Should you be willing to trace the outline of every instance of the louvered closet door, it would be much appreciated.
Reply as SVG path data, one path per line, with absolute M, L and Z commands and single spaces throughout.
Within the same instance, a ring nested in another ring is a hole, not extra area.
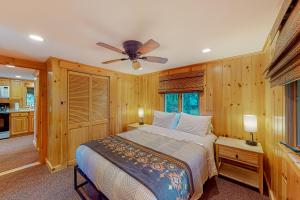
M 96 76 L 92 76 L 91 79 L 92 79 L 91 84 L 92 82 L 91 93 L 91 135 L 92 139 L 99 139 L 103 138 L 108 135 L 109 123 L 109 107 L 110 109 L 109 102 L 109 79 L 108 77 Z
M 68 164 L 73 164 L 75 161 L 75 156 L 76 148 L 81 144 L 89 140 L 90 114 L 90 76 L 86 74 L 74 72 L 68 72 L 68 130 L 69 128 L 68 135 Z

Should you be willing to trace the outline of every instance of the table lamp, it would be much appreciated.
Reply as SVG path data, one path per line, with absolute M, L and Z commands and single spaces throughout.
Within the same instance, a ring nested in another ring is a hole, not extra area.
M 144 124 L 143 117 L 144 119 L 144 109 L 140 107 L 139 109 L 138 107 L 138 114 L 139 120 L 139 124 L 142 125 Z
M 257 132 L 257 116 L 255 115 L 244 115 L 243 119 L 244 123 L 244 127 L 245 131 L 250 133 L 252 137 L 252 140 L 246 140 L 246 144 L 253 146 L 257 146 L 257 142 L 254 141 L 253 137 L 253 133 Z

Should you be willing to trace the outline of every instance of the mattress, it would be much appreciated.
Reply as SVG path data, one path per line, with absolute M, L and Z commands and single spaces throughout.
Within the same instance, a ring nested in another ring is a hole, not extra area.
M 150 190 L 137 180 L 126 173 L 97 153 L 85 145 L 81 145 L 76 152 L 76 159 L 79 167 L 95 185 L 103 193 L 111 200 L 156 200 L 156 198 Z M 163 136 L 169 138 L 189 142 L 198 145 L 195 147 L 200 147 L 204 150 L 198 155 L 197 162 L 192 168 L 194 182 L 195 192 L 191 199 L 196 199 L 200 198 L 203 192 L 203 183 L 209 178 L 217 174 L 217 171 L 214 159 L 213 144 L 217 136 L 210 134 L 204 137 L 191 134 L 171 129 L 167 129 L 150 125 L 146 125 L 141 128 L 119 134 L 120 136 L 138 143 L 144 140 L 142 136 L 144 133 Z M 185 158 L 188 159 L 189 155 L 181 155 L 181 158 Z M 170 150 L 176 158 L 176 150 Z M 160 144 L 157 150 L 164 145 Z M 138 135 L 139 132 L 141 136 Z

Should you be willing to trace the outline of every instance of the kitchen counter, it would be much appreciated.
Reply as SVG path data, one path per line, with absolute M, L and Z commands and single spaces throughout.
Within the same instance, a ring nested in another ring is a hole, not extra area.
M 13 109 L 11 109 L 4 111 L 0 111 L 0 114 L 14 113 L 29 112 L 33 112 L 36 110 L 34 109 L 21 109 L 17 110 Z

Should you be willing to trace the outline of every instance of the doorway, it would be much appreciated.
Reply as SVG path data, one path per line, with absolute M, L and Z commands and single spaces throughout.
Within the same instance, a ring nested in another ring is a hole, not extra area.
M 39 140 L 38 112 L 40 91 L 39 84 L 39 77 L 40 73 L 39 70 L 19 67 L 6 64 L 8 65 L 0 65 L 0 164 L 0 175 L 21 169 L 26 168 L 26 166 L 32 166 L 40 163 L 40 152 L 41 148 Z

